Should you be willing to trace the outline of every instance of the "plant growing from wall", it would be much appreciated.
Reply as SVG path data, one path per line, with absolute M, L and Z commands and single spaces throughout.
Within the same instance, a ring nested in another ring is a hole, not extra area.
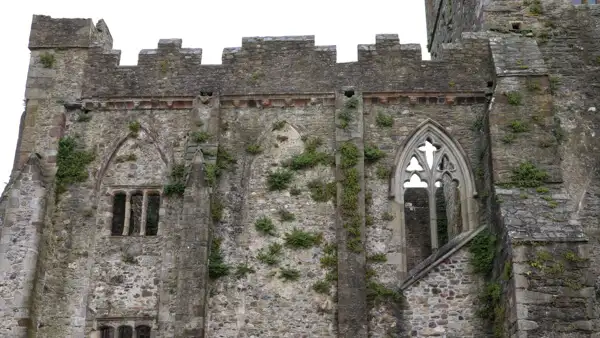
M 282 165 L 293 170 L 300 170 L 313 168 L 318 165 L 323 164 L 323 165 L 327 164 L 331 161 L 330 157 L 327 153 L 316 150 L 323 144 L 322 138 L 315 137 L 313 138 L 307 138 L 305 142 L 304 151 L 300 154 L 292 156 L 290 159 L 283 162 Z
M 279 209 L 278 212 L 279 218 L 281 222 L 291 222 L 295 220 L 295 215 L 291 212 L 288 211 L 284 209 Z
M 361 224 L 362 220 L 359 211 L 359 196 L 360 190 L 359 171 L 355 167 L 358 162 L 360 154 L 357 146 L 353 143 L 349 141 L 343 143 L 339 149 L 341 157 L 341 168 L 343 176 L 341 183 L 342 188 L 341 205 L 341 214 L 343 226 L 346 230 L 347 236 L 346 240 L 347 248 L 352 252 L 357 253 L 362 251 L 361 229 Z
M 214 193 L 210 201 L 211 205 L 210 203 L 211 219 L 215 222 L 219 222 L 222 220 L 224 207 L 223 202 L 219 194 Z
M 318 245 L 322 242 L 323 238 L 323 233 L 310 232 L 304 231 L 294 227 L 291 232 L 285 233 L 284 238 L 286 246 L 290 247 L 294 249 L 305 249 L 313 247 Z
M 221 277 L 226 276 L 230 273 L 231 268 L 225 261 L 221 249 L 222 240 L 219 238 L 213 238 L 210 249 L 209 256 L 208 272 L 211 279 L 217 279 Z
M 193 133 L 192 133 L 191 137 L 193 141 L 194 142 L 200 144 L 205 143 L 209 140 L 211 136 L 209 133 L 202 131 L 198 131 Z
M 518 168 L 513 169 L 511 179 L 511 183 L 515 186 L 525 188 L 535 188 L 540 186 L 547 180 L 549 176 L 547 172 L 538 168 L 532 163 L 527 161 L 520 164 Z
M 170 177 L 170 182 L 164 186 L 163 191 L 166 196 L 183 196 L 185 189 L 185 181 L 187 174 L 187 170 L 184 164 L 175 164 L 172 169 Z
M 282 253 L 283 246 L 278 243 L 272 243 L 266 248 L 260 249 L 257 255 L 257 259 L 261 262 L 268 265 L 275 265 L 279 263 L 280 257 Z
M 526 132 L 530 130 L 529 125 L 525 122 L 518 120 L 515 120 L 511 121 L 508 127 L 514 133 L 522 133 Z
M 281 121 L 277 121 L 272 124 L 272 131 L 276 131 L 280 130 L 284 128 L 287 122 L 286 120 L 279 120 Z
M 263 234 L 264 235 L 276 236 L 275 228 L 275 226 L 271 219 L 265 216 L 262 216 L 256 220 L 255 223 L 255 228 L 258 232 Z
M 261 154 L 263 150 L 261 148 L 259 144 L 251 144 L 246 147 L 246 151 L 248 154 L 255 155 Z
M 356 96 L 352 96 L 345 101 L 343 107 L 339 113 L 338 118 L 340 122 L 338 127 L 342 129 L 347 129 L 352 121 L 354 120 L 355 111 L 358 106 L 359 102 L 358 98 Z
M 364 158 L 366 163 L 370 164 L 374 163 L 383 158 L 386 156 L 385 152 L 379 149 L 376 145 L 372 144 L 370 144 L 365 146 L 364 151 Z
M 76 183 L 80 183 L 86 181 L 88 178 L 87 166 L 94 161 L 95 155 L 93 152 L 84 150 L 79 146 L 77 140 L 73 137 L 64 137 L 59 140 L 57 158 L 56 187 L 56 194 L 57 196 L 66 191 L 68 185 Z
M 507 98 L 509 104 L 514 105 L 521 105 L 522 101 L 522 95 L 520 92 L 516 91 L 510 91 L 505 94 Z
M 376 117 L 376 122 L 377 126 L 382 127 L 392 127 L 394 122 L 394 120 L 392 116 L 391 115 L 379 112 Z
M 293 178 L 293 173 L 286 169 L 278 169 L 275 171 L 269 173 L 267 180 L 267 186 L 270 191 L 279 191 L 287 189 Z
M 129 123 L 128 128 L 132 137 L 137 137 L 139 132 L 141 129 L 141 124 L 137 121 L 133 121 Z
M 334 200 L 336 196 L 337 192 L 337 186 L 335 182 L 330 182 L 326 183 L 320 179 L 316 179 L 308 182 L 307 186 L 311 194 L 312 199 L 317 202 L 326 202 L 330 200 Z
M 246 264 L 240 264 L 238 265 L 237 266 L 234 275 L 236 279 L 240 279 L 244 277 L 249 274 L 255 273 L 255 271 L 253 268 Z
M 380 179 L 384 180 L 389 179 L 391 174 L 391 170 L 388 166 L 382 165 L 378 165 L 375 173 L 378 179 Z
M 300 275 L 300 271 L 290 268 L 281 268 L 279 278 L 283 280 L 284 282 L 295 281 L 299 279 Z
M 52 68 L 55 64 L 56 60 L 54 54 L 52 54 L 48 52 L 45 52 L 40 55 L 40 62 L 43 66 L 45 68 Z

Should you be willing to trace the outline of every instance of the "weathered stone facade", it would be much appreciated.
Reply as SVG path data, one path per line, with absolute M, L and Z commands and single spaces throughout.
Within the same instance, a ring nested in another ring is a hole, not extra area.
M 119 66 L 119 52 L 112 50 L 112 38 L 105 22 L 34 16 L 30 39 L 31 61 L 13 173 L 0 202 L 0 337 L 432 337 L 593 337 L 599 334 L 600 252 L 598 219 L 597 110 L 600 106 L 600 9 L 593 5 L 573 5 L 567 1 L 468 1 L 426 0 L 430 61 L 422 61 L 419 45 L 401 45 L 396 35 L 378 35 L 374 45 L 359 45 L 357 62 L 337 64 L 335 46 L 315 46 L 312 36 L 244 38 L 241 47 L 224 49 L 222 65 L 201 65 L 202 49 L 182 49 L 180 40 L 160 40 L 157 49 L 140 51 L 138 66 Z

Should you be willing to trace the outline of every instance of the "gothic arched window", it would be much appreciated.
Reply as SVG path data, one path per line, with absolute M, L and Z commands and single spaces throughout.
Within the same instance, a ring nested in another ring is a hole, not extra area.
M 131 326 L 127 326 L 126 325 L 118 327 L 118 338 L 133 338 L 133 330 Z
M 407 272 L 461 232 L 477 229 L 475 213 L 476 212 L 474 179 L 465 154 L 460 145 L 449 136 L 442 126 L 429 120 L 420 125 L 406 141 L 396 156 L 395 170 L 390 183 L 390 194 L 400 206 L 401 235 L 405 250 L 404 255 L 404 267 Z

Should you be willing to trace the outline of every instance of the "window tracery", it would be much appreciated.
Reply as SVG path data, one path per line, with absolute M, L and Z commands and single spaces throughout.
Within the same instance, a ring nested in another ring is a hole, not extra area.
M 463 232 L 476 229 L 475 214 L 476 210 L 474 180 L 464 152 L 439 124 L 429 120 L 420 125 L 405 142 L 396 157 L 395 171 L 390 184 L 391 195 L 400 206 L 401 237 L 403 241 L 405 270 L 409 270 L 422 260 L 426 258 L 454 237 Z

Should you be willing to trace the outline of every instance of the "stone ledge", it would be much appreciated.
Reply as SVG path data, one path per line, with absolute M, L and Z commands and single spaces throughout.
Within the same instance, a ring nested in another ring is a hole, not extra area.
M 487 224 L 471 231 L 463 233 L 455 237 L 410 271 L 407 278 L 401 283 L 400 290 L 405 290 L 413 284 L 428 274 L 431 270 L 450 257 L 467 244 L 476 236 L 485 229 L 487 228 Z

